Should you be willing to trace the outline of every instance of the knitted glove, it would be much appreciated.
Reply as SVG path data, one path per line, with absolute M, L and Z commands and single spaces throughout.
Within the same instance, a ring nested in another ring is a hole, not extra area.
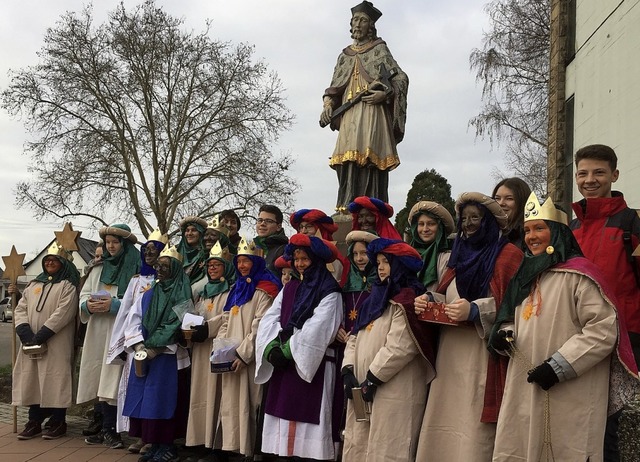
M 290 359 L 287 358 L 280 347 L 276 346 L 270 352 L 267 361 L 273 365 L 274 369 L 279 370 L 283 370 L 287 368 L 290 363 Z
M 528 372 L 528 376 L 527 381 L 530 383 L 536 382 L 544 391 L 551 389 L 550 388 L 554 385 L 560 381 L 558 377 L 551 366 L 546 361 L 544 362 Z
M 344 386 L 344 390 L 345 396 L 349 399 L 353 399 L 352 388 L 356 388 L 360 386 L 354 374 L 353 370 L 353 366 L 343 366 L 341 373 Z
M 16 332 L 21 341 L 22 345 L 34 345 L 35 335 L 31 329 L 30 325 L 28 323 L 24 323 L 16 326 Z
M 194 326 L 195 333 L 193 332 L 191 337 L 191 341 L 195 343 L 201 343 L 205 341 L 209 338 L 209 330 L 208 325 L 206 322 L 205 324 Z
M 490 345 L 494 350 L 499 351 L 510 351 L 510 344 L 515 344 L 515 340 L 507 341 L 507 337 L 513 339 L 514 334 L 512 330 L 499 330 L 495 336 L 490 340 Z
M 42 326 L 39 331 L 35 334 L 34 339 L 35 344 L 37 345 L 41 345 L 47 342 L 55 333 L 55 332 L 45 326 Z

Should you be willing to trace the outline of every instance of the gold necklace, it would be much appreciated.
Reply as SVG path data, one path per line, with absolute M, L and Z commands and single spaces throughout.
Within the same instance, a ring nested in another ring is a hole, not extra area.
M 363 50 L 368 47 L 371 42 L 372 41 L 368 41 L 364 43 L 359 45 L 355 44 L 353 44 L 350 46 L 353 51 L 359 52 Z

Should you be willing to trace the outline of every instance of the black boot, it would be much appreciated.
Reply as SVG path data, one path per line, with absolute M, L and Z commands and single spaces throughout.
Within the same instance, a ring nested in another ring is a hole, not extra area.
M 103 422 L 103 413 L 94 411 L 93 418 L 92 420 L 86 428 L 81 431 L 84 436 L 90 436 L 98 434 L 102 430 Z

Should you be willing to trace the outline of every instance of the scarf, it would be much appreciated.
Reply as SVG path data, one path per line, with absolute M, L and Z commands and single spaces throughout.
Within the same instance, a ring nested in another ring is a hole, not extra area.
M 569 227 L 554 221 L 544 220 L 551 232 L 551 240 L 550 245 L 555 249 L 552 254 L 543 253 L 534 257 L 530 250 L 525 251 L 524 258 L 516 274 L 511 280 L 506 291 L 490 336 L 496 335 L 503 323 L 514 318 L 516 308 L 530 293 L 535 280 L 545 271 L 572 258 L 583 256 L 578 243 Z
M 181 262 L 171 257 L 171 271 L 170 276 L 167 280 L 154 282 L 149 290 L 143 294 L 142 305 L 143 314 L 142 319 L 143 334 L 145 339 L 145 346 L 151 348 L 162 347 L 175 343 L 175 335 L 181 324 L 181 320 L 173 308 L 179 304 L 191 300 L 192 293 L 188 276 L 184 273 Z
M 184 224 L 184 228 L 182 231 L 182 237 L 178 245 L 177 250 L 183 257 L 183 269 L 188 272 L 190 282 L 193 283 L 201 279 L 205 274 L 204 265 L 204 261 L 206 257 L 204 250 L 203 238 L 205 230 L 203 226 L 195 222 L 189 222 Z M 199 231 L 199 242 L 193 247 L 189 246 L 184 235 L 184 230 L 188 226 L 193 226 Z
M 256 289 L 261 282 L 265 283 L 273 288 L 278 290 L 282 287 L 281 282 L 267 269 L 265 260 L 261 257 L 253 255 L 241 255 L 250 258 L 253 263 L 251 270 L 247 276 L 242 276 L 237 269 L 237 260 L 238 256 L 234 256 L 233 264 L 236 276 L 236 281 L 231 290 L 226 303 L 223 309 L 226 313 L 234 306 L 240 307 L 248 302 L 252 299 Z
M 418 278 L 426 288 L 427 287 L 438 280 L 438 260 L 439 254 L 449 249 L 447 238 L 442 221 L 437 215 L 428 212 L 422 211 L 414 217 L 410 230 L 411 236 L 410 245 L 416 249 L 421 255 L 423 262 L 423 266 L 418 274 Z M 419 236 L 417 230 L 419 216 L 423 214 L 427 215 L 438 222 L 438 229 L 435 239 L 430 243 L 425 243 Z
M 49 275 L 44 269 L 44 259 L 42 263 L 43 271 L 34 279 L 45 284 L 55 284 L 65 280 L 70 282 L 77 287 L 80 279 L 80 275 L 76 267 L 67 259 L 56 255 L 55 257 L 62 263 L 62 268 L 52 275 Z
M 234 266 L 228 261 L 222 258 L 216 257 L 211 257 L 205 261 L 205 269 L 210 260 L 216 260 L 223 263 L 225 268 L 223 275 L 220 279 L 214 280 L 208 275 L 208 269 L 207 274 L 208 282 L 200 293 L 200 297 L 204 299 L 210 299 L 217 295 L 228 291 L 233 281 L 235 274 Z
M 122 244 L 120 251 L 115 255 L 110 255 L 105 251 L 108 256 L 103 257 L 103 265 L 99 281 L 106 285 L 118 285 L 117 298 L 122 299 L 130 281 L 134 275 L 139 273 L 140 267 L 140 253 L 129 240 L 119 236 L 115 236 Z
M 499 226 L 493 214 L 484 206 L 475 202 L 469 202 L 464 205 L 475 205 L 484 211 L 480 227 L 477 231 L 468 238 L 464 236 L 461 227 L 461 218 L 463 207 L 460 211 L 460 216 L 457 221 L 458 233 L 454 242 L 451 256 L 447 266 L 455 269 L 457 287 L 460 297 L 472 301 L 486 296 L 489 289 L 489 284 L 493 274 L 496 260 L 501 250 L 508 242 L 507 238 L 501 235 Z
M 375 264 L 369 260 L 364 270 L 360 271 L 353 259 L 353 249 L 355 242 L 348 246 L 347 254 L 350 266 L 347 280 L 342 289 L 343 292 L 358 292 L 369 291 L 372 285 L 375 281 L 377 277 L 377 272 Z

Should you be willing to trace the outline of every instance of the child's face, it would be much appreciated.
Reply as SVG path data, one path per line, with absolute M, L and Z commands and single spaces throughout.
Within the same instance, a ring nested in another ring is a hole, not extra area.
M 356 242 L 353 247 L 352 256 L 353 260 L 357 267 L 360 271 L 364 271 L 369 261 L 366 251 L 366 245 L 362 242 Z
M 301 249 L 297 249 L 294 253 L 294 266 L 298 273 L 302 275 L 306 269 L 310 267 L 312 263 L 311 259 L 305 251 Z
M 290 268 L 282 268 L 282 272 L 281 281 L 283 285 L 285 285 L 291 280 L 292 276 L 292 269 Z
M 381 253 L 376 256 L 377 262 L 377 268 L 379 279 L 383 281 L 390 276 L 390 265 L 385 255 Z

